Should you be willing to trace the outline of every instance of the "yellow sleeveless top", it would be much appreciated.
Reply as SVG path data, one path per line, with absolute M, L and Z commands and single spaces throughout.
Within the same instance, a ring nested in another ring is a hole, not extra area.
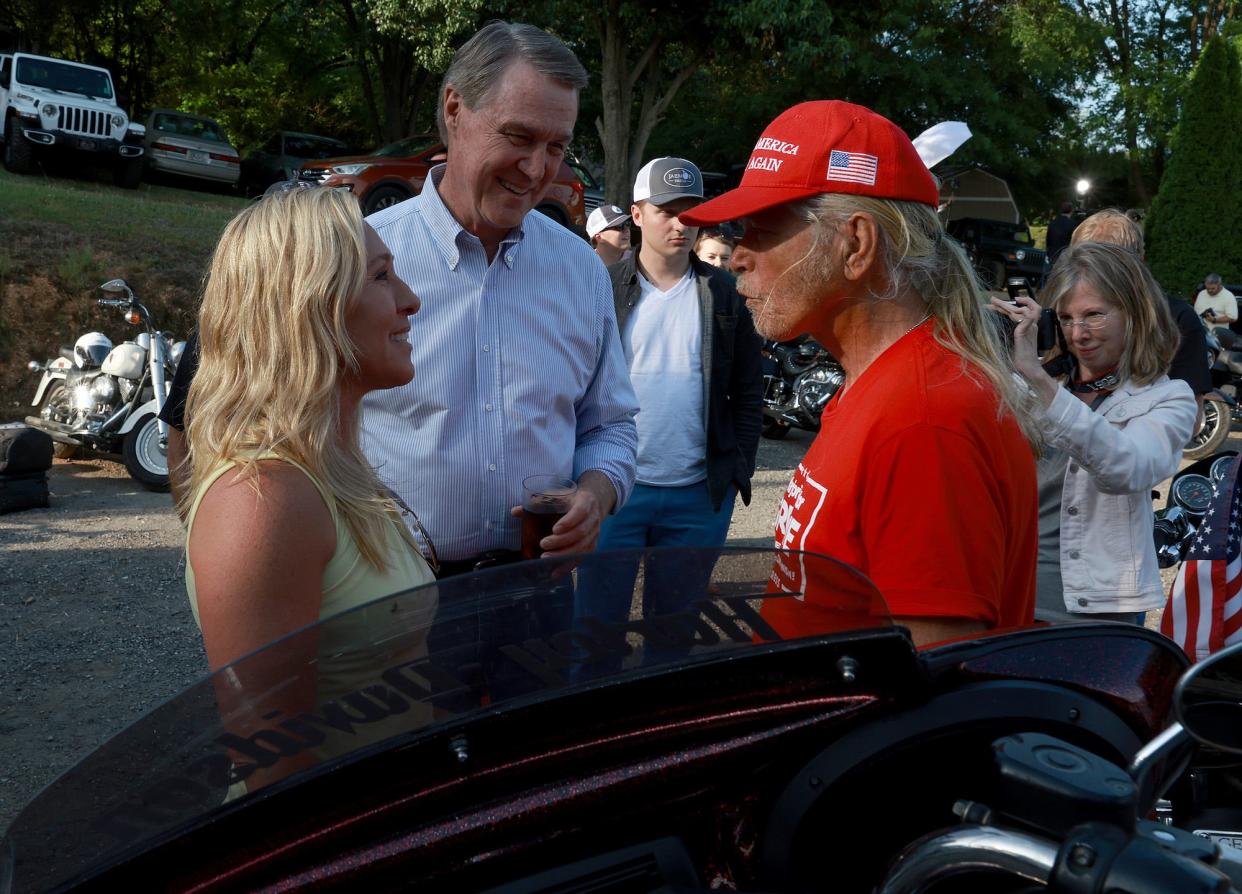
M 293 465 L 304 473 L 320 494 L 332 518 L 336 532 L 336 549 L 323 574 L 323 595 L 319 615 L 321 620 L 381 597 L 432 582 L 435 578 L 406 527 L 395 519 L 386 529 L 386 541 L 381 551 L 385 556 L 388 567 L 386 571 L 378 571 L 363 558 L 347 526 L 338 515 L 334 502 L 321 482 L 300 464 L 274 454 L 264 454 L 260 460 L 274 459 Z M 188 515 L 185 554 L 185 580 L 194 619 L 201 629 L 193 569 L 189 559 L 188 544 L 196 513 L 203 497 L 213 484 L 237 463 L 230 462 L 220 466 L 207 478 L 196 492 Z
M 395 517 L 386 528 L 383 549 L 388 568 L 382 573 L 365 561 L 326 488 L 302 465 L 269 452 L 257 458 L 285 461 L 304 472 L 323 498 L 336 529 L 336 549 L 324 572 L 320 620 L 355 609 L 318 629 L 318 657 L 315 662 L 316 701 L 321 711 L 328 702 L 354 703 L 366 688 L 378 684 L 385 669 L 427 658 L 427 634 L 438 608 L 438 590 L 430 584 L 436 579 L 406 527 Z M 429 726 L 434 720 L 434 707 L 428 702 L 410 704 L 397 712 L 342 732 L 329 730 L 327 740 L 309 750 L 321 760 L 352 752 L 363 746 Z M 188 516 L 185 555 L 186 586 L 195 621 L 201 629 L 194 574 L 187 548 L 196 513 L 206 491 L 236 463 L 228 462 L 213 472 L 196 491 Z M 229 788 L 225 802 L 247 793 L 246 784 L 240 781 Z M 381 598 L 420 586 L 419 592 L 397 599 Z

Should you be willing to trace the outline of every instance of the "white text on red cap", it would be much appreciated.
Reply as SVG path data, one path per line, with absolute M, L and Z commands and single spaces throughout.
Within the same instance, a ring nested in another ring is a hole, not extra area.
M 800 145 L 768 137 L 762 137 L 756 144 L 753 152 L 772 152 L 792 156 L 798 156 Z M 785 159 L 762 155 L 753 154 L 746 167 L 747 170 L 759 170 L 778 173 Z

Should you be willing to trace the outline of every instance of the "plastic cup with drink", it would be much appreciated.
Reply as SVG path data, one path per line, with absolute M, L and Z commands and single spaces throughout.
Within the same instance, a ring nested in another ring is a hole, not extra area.
M 540 543 L 543 538 L 551 534 L 554 526 L 570 509 L 578 487 L 572 479 L 554 475 L 541 474 L 527 477 L 523 482 L 522 525 L 522 556 L 526 559 L 538 559 L 542 553 Z

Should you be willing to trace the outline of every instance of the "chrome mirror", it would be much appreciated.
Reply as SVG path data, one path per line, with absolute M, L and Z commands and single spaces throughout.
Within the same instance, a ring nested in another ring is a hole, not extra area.
M 1174 694 L 1174 710 L 1178 720 L 1189 734 L 1204 744 L 1225 751 L 1242 753 L 1242 643 L 1223 650 L 1192 667 L 1179 681 Z
M 124 279 L 117 278 L 104 283 L 99 288 L 106 293 L 123 296 L 132 303 L 135 299 L 134 294 Z

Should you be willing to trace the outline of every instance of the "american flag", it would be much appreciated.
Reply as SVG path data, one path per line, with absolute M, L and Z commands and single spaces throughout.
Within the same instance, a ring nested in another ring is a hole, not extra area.
M 875 184 L 878 161 L 877 156 L 856 152 L 849 152 L 838 150 L 831 150 L 827 175 L 827 180 L 855 182 L 871 185 Z
M 1239 489 L 1239 464 L 1235 459 L 1223 480 L 1215 487 L 1213 499 L 1173 583 L 1161 622 L 1161 632 L 1175 641 L 1193 661 L 1198 661 L 1212 653 L 1242 640 L 1242 558 L 1239 553 L 1242 542 L 1242 493 Z

